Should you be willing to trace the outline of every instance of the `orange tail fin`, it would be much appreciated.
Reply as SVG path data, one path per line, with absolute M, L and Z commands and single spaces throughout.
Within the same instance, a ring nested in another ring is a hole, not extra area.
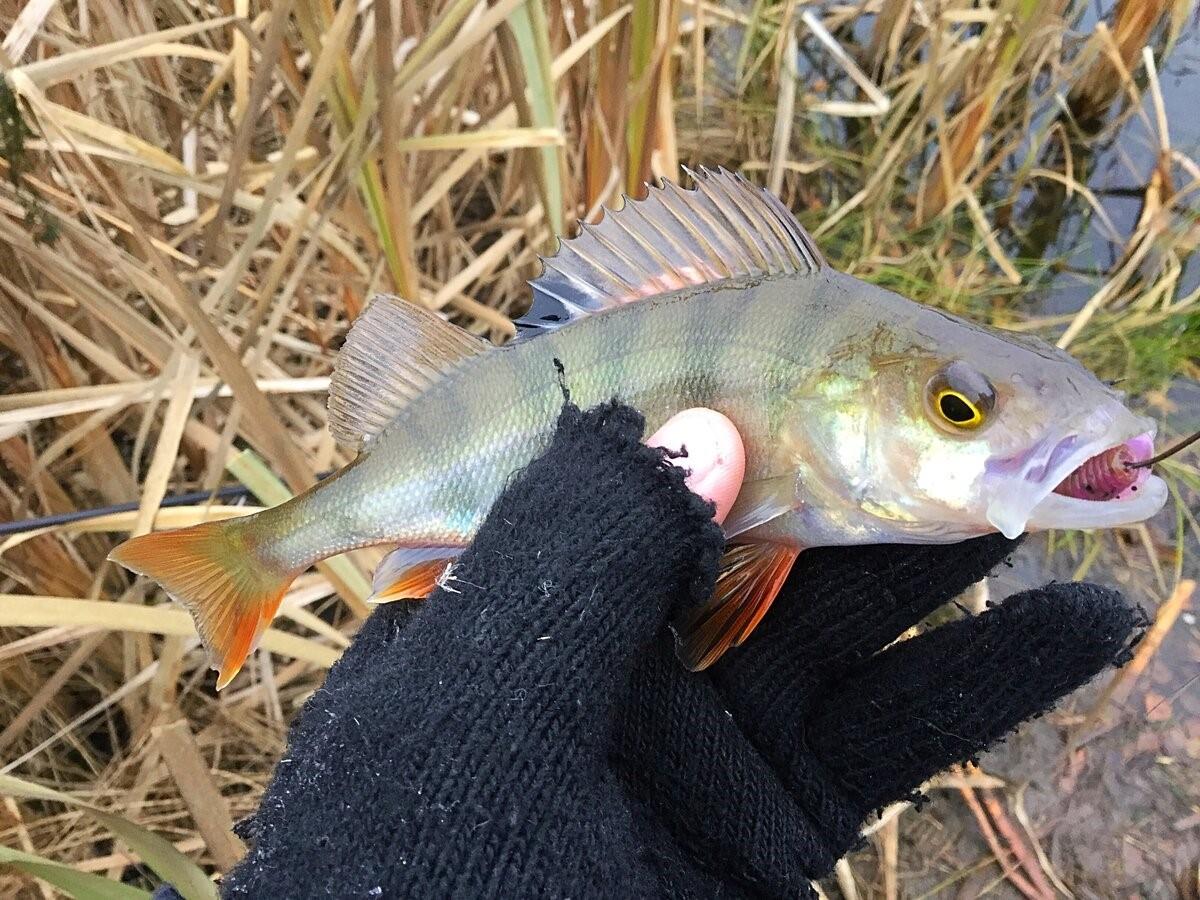
M 135 572 L 154 579 L 191 613 L 201 638 L 219 672 L 217 688 L 223 688 L 236 675 L 275 614 L 287 588 L 298 572 L 283 572 L 264 563 L 254 551 L 254 543 L 243 521 L 231 520 L 134 537 L 113 549 L 108 558 Z

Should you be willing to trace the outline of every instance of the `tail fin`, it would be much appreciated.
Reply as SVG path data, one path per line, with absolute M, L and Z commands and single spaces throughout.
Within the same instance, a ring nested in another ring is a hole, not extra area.
M 282 571 L 265 563 L 255 551 L 255 542 L 244 521 L 232 520 L 205 524 L 132 538 L 113 549 L 108 558 L 135 572 L 154 579 L 191 613 L 201 638 L 219 672 L 217 688 L 221 689 L 233 679 L 275 614 L 287 588 L 297 573 Z

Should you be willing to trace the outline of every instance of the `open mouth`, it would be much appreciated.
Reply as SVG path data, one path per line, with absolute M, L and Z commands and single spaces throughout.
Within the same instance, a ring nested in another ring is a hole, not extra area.
M 1149 429 L 1133 435 L 1110 435 L 1099 440 L 1083 442 L 1074 434 L 1049 445 L 1043 444 L 1023 457 L 1018 471 L 1010 471 L 988 511 L 988 518 L 996 529 L 1013 539 L 1024 531 L 1058 528 L 1099 528 L 1133 524 L 1150 518 L 1164 506 L 1168 495 L 1166 483 L 1140 464 L 1152 457 L 1155 431 L 1152 424 Z
M 1081 500 L 1097 502 L 1128 499 L 1138 492 L 1151 475 L 1150 470 L 1142 465 L 1153 456 L 1153 436 L 1149 433 L 1143 433 L 1091 457 L 1069 474 L 1054 490 L 1054 494 Z

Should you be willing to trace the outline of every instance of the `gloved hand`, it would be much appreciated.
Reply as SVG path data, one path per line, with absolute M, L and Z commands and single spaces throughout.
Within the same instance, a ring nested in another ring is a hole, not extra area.
M 664 623 L 672 612 L 708 596 L 723 543 L 709 506 L 685 488 L 683 472 L 640 443 L 642 419 L 628 408 L 610 405 L 585 413 L 567 406 L 549 450 L 514 479 L 441 589 L 419 608 L 391 603 L 375 612 L 302 713 L 258 812 L 239 828 L 253 847 L 222 887 L 226 897 L 414 896 L 811 896 L 809 880 L 822 876 L 857 839 L 861 819 L 873 809 L 907 795 L 938 770 L 973 755 L 1125 655 L 1143 620 L 1118 594 L 1087 585 L 1057 585 L 1015 597 L 978 617 L 956 622 L 877 653 L 905 629 L 987 573 L 1014 545 L 995 536 L 949 547 L 882 547 L 806 551 L 756 635 L 707 673 L 688 674 L 677 661 Z

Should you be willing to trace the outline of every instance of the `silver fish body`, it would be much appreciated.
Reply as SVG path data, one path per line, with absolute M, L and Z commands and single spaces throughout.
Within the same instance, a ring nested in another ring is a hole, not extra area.
M 398 546 L 374 575 L 377 596 L 409 596 L 468 542 L 512 475 L 545 448 L 564 401 L 564 388 L 581 408 L 616 399 L 642 411 L 651 430 L 687 407 L 709 407 L 735 423 L 746 447 L 746 479 L 724 526 L 731 542 L 712 600 L 682 627 L 681 658 L 701 669 L 750 634 L 775 596 L 797 552 L 806 547 L 877 542 L 950 542 L 996 530 L 1011 537 L 1031 528 L 1108 526 L 1143 521 L 1166 503 L 1166 485 L 1143 468 L 1121 481 L 1129 486 L 1102 503 L 1054 491 L 1101 452 L 1140 463 L 1152 453 L 1154 427 L 1070 356 L 1038 340 L 970 323 L 831 269 L 780 200 L 727 172 L 703 172 L 691 193 L 668 184 L 561 245 L 532 286 L 535 300 L 520 339 L 503 348 L 490 348 L 427 311 L 395 298 L 377 298 L 356 321 L 335 366 L 329 402 L 330 428 L 339 441 L 363 452 L 338 474 L 286 503 L 244 519 L 134 538 L 116 549 L 111 558 L 154 578 L 189 608 L 227 683 L 257 641 L 294 576 L 322 558 L 374 543 Z

